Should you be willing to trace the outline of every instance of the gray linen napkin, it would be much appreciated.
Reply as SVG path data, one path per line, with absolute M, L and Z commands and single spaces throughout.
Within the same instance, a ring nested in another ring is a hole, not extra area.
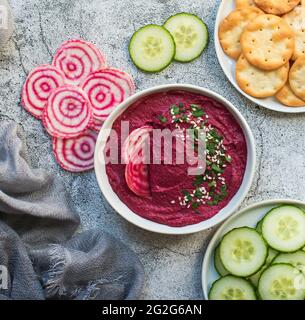
M 72 205 L 69 197 L 59 180 L 44 170 L 31 168 L 20 128 L 15 123 L 0 122 L 0 266 L 8 269 L 8 285 L 7 289 L 0 284 L 0 299 L 137 299 L 142 291 L 144 274 L 142 265 L 132 251 L 122 243 L 101 230 L 90 230 L 72 237 L 79 224 L 79 218 Z

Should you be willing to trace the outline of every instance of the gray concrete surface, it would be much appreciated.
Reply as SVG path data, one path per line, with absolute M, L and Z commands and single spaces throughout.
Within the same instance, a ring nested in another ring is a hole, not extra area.
M 55 162 L 51 149 L 50 139 L 43 129 L 41 124 L 20 107 L 20 92 L 27 73 L 34 67 L 43 63 L 48 63 L 59 45 L 68 38 L 81 37 L 97 44 L 106 53 L 110 65 L 121 68 L 131 73 L 135 78 L 138 90 L 165 83 L 187 83 L 199 85 L 213 90 L 230 100 L 243 114 L 254 132 L 257 143 L 258 168 L 252 188 L 242 206 L 264 199 L 284 197 L 305 200 L 305 136 L 304 131 L 305 115 L 287 115 L 268 111 L 259 107 L 248 101 L 237 92 L 227 80 L 216 59 L 213 43 L 213 28 L 219 0 L 133 0 L 10 0 L 15 18 L 16 29 L 13 38 L 5 50 L 0 56 L 0 120 L 14 120 L 22 126 L 26 134 L 33 164 L 47 169 L 62 177 L 81 216 L 83 228 L 97 227 L 109 231 L 134 249 L 143 263 L 146 271 L 146 284 L 143 298 L 156 299 L 201 299 L 202 295 L 200 278 L 201 266 L 206 244 L 213 231 L 201 232 L 193 235 L 174 237 L 158 235 L 143 231 L 124 221 L 105 201 L 101 195 L 93 172 L 80 175 L 71 174 L 61 170 Z M 208 25 L 211 37 L 209 47 L 199 59 L 189 64 L 174 64 L 161 74 L 147 75 L 137 71 L 129 60 L 127 49 L 128 41 L 134 30 L 147 23 L 161 23 L 170 15 L 182 11 L 192 12 L 202 17 Z

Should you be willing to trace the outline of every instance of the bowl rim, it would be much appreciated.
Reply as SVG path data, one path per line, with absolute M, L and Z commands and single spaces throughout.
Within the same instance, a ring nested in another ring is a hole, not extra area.
M 222 19 L 223 12 L 225 7 L 232 4 L 232 0 L 230 3 L 228 0 L 222 0 L 219 5 L 217 12 L 214 28 L 214 45 L 218 62 L 220 65 L 223 72 L 228 80 L 238 92 L 252 102 L 266 109 L 267 109 L 284 114 L 286 113 L 291 114 L 297 114 L 305 112 L 305 107 L 289 107 L 278 103 L 279 107 L 273 106 L 268 106 L 268 101 L 265 100 L 269 98 L 259 99 L 251 96 L 244 92 L 238 85 L 235 80 L 231 80 L 232 76 L 230 70 L 225 69 L 225 64 L 226 64 L 223 60 L 222 56 L 226 56 L 229 59 L 234 60 L 225 55 L 220 44 L 218 33 L 218 29 Z
M 128 98 L 113 111 L 105 121 L 98 136 L 95 149 L 94 160 L 94 168 L 99 187 L 103 195 L 112 208 L 125 219 L 131 223 L 145 230 L 157 233 L 171 235 L 178 235 L 195 233 L 201 231 L 214 227 L 224 221 L 236 211 L 248 193 L 252 184 L 254 177 L 256 165 L 256 151 L 255 140 L 251 130 L 245 119 L 236 107 L 226 99 L 220 95 L 206 88 L 188 84 L 166 84 L 152 87 L 139 92 Z M 103 159 L 103 151 L 105 146 L 105 142 L 109 134 L 106 134 L 106 130 L 112 128 L 113 123 L 119 115 L 120 115 L 132 104 L 139 99 L 152 94 L 171 90 L 179 90 L 198 93 L 207 96 L 220 102 L 229 110 L 241 127 L 246 138 L 247 150 L 247 163 L 242 184 L 235 195 L 230 201 L 227 206 L 222 209 L 215 215 L 209 219 L 196 224 L 179 227 L 173 227 L 155 222 L 144 218 L 132 211 L 126 204 L 121 201 L 110 185 L 106 171 L 106 167 L 101 160 Z M 226 209 L 231 204 L 231 209 L 223 214 L 222 211 Z M 239 193 L 242 193 L 237 197 L 235 196 Z M 232 203 L 234 199 L 234 206 Z
M 246 212 L 263 206 L 278 205 L 282 204 L 301 205 L 305 207 L 305 202 L 300 200 L 288 198 L 278 198 L 274 199 L 263 200 L 258 202 L 255 202 L 236 212 L 229 218 L 218 228 L 209 241 L 205 251 L 202 263 L 201 272 L 201 280 L 202 288 L 204 299 L 209 300 L 208 295 L 208 285 L 207 272 L 206 272 L 209 268 L 209 263 L 214 252 L 213 251 L 216 246 L 216 243 L 221 236 L 223 231 L 233 220 L 242 215 Z

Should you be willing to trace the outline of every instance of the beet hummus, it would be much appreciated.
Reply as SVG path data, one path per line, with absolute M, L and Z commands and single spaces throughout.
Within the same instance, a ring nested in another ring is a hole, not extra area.
M 148 127 L 174 130 L 178 126 L 186 127 L 192 124 L 206 128 L 206 170 L 204 174 L 192 176 L 187 173 L 189 163 L 179 164 L 147 164 L 145 175 L 149 189 L 149 196 L 140 196 L 132 192 L 126 180 L 126 163 L 114 164 L 110 163 L 105 166 L 111 187 L 121 200 L 134 212 L 142 217 L 158 223 L 174 227 L 180 227 L 198 223 L 212 217 L 225 207 L 238 190 L 242 182 L 245 171 L 247 159 L 247 146 L 243 131 L 231 113 L 220 102 L 199 94 L 182 91 L 173 90 L 167 92 L 153 94 L 143 98 L 134 103 L 121 115 L 115 121 L 112 128 L 117 132 L 119 139 L 119 152 L 122 148 L 124 141 L 121 141 L 121 121 L 129 121 L 130 132 L 142 127 Z M 171 148 L 175 149 L 174 143 Z

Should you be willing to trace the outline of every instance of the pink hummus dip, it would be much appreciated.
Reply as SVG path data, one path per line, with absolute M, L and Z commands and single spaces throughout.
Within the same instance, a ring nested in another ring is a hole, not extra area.
M 220 103 L 208 97 L 185 91 L 170 91 L 163 93 L 153 94 L 138 101 L 129 107 L 113 124 L 113 128 L 118 134 L 119 139 L 121 139 L 121 121 L 129 121 L 130 132 L 140 127 L 148 125 L 154 128 L 165 128 L 174 129 L 174 125 L 171 121 L 161 122 L 160 115 L 166 119 L 170 119 L 170 106 L 182 104 L 187 105 L 200 105 L 204 111 L 209 125 L 216 129 L 223 138 L 223 145 L 231 160 L 226 164 L 221 175 L 220 186 L 225 188 L 225 196 L 214 202 L 207 200 L 195 209 L 183 201 L 184 196 L 181 191 L 188 190 L 190 194 L 194 188 L 194 176 L 187 175 L 188 164 L 179 165 L 157 164 L 148 164 L 150 197 L 139 197 L 130 190 L 125 179 L 125 164 L 106 164 L 106 170 L 111 187 L 121 200 L 134 212 L 142 217 L 158 223 L 174 227 L 180 227 L 198 223 L 210 218 L 215 215 L 226 206 L 239 189 L 243 179 L 247 160 L 247 149 L 245 137 L 241 128 L 231 113 Z M 120 149 L 123 142 L 119 140 Z

